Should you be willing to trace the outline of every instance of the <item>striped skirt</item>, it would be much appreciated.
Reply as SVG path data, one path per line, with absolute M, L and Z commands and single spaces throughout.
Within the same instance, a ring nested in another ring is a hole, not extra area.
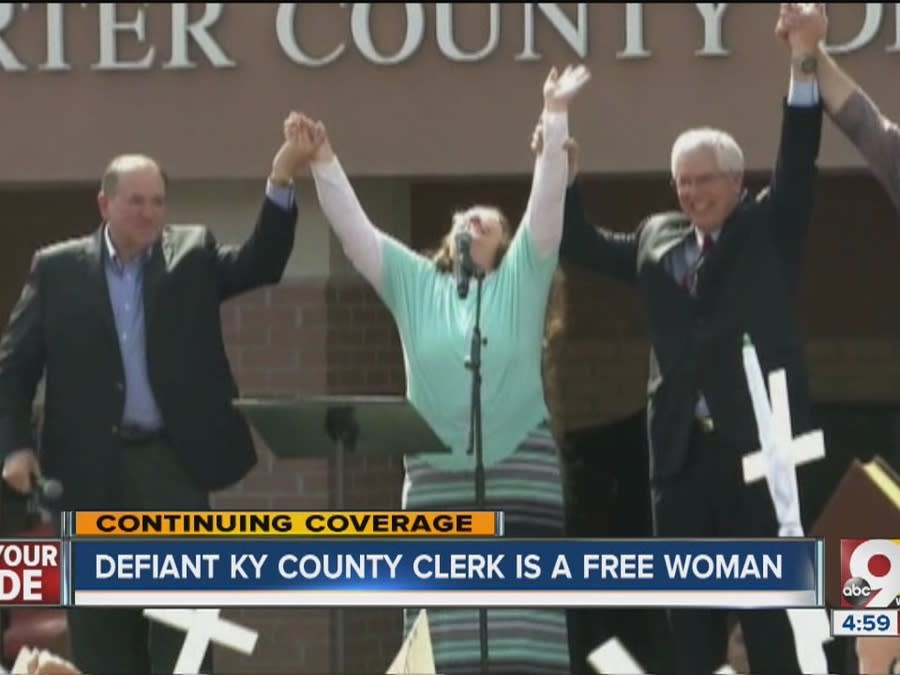
M 485 469 L 485 509 L 504 511 L 505 536 L 525 538 L 556 538 L 564 535 L 564 507 L 559 455 L 555 441 L 548 427 L 544 426 L 533 432 L 509 457 Z M 489 609 L 487 613 L 488 652 L 491 675 L 503 673 L 561 675 L 570 673 L 569 648 L 565 609 Z M 437 671 L 443 675 L 459 675 L 479 672 L 480 653 L 478 609 L 428 608 L 427 612 Z M 402 508 L 410 510 L 467 510 L 475 507 L 474 473 L 436 470 L 425 459 L 407 456 Z M 418 613 L 418 608 L 407 608 L 404 613 L 404 635 L 409 631 Z

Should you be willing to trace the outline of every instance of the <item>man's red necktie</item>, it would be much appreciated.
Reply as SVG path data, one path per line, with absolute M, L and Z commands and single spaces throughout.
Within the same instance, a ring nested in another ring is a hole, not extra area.
M 683 286 L 693 295 L 696 289 L 696 280 L 698 272 L 706 257 L 712 249 L 715 242 L 710 234 L 704 235 L 702 246 L 698 257 L 694 264 L 687 271 L 683 279 Z

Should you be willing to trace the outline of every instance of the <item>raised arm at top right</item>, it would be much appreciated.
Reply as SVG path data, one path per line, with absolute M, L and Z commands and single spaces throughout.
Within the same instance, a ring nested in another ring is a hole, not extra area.
M 819 73 L 820 90 L 831 118 L 865 159 L 874 175 L 882 185 L 896 206 L 900 211 L 900 127 L 884 115 L 868 94 L 837 65 L 831 57 L 823 52 L 820 62 Z
M 839 66 L 825 48 L 823 43 L 829 29 L 825 3 L 816 3 L 810 8 L 804 3 L 782 3 L 776 33 L 785 38 L 792 33 L 804 34 L 818 45 L 816 52 L 816 75 L 820 94 L 828 113 L 839 128 L 865 158 L 872 172 L 883 186 L 896 206 L 900 211 L 900 126 L 886 117 L 858 83 Z

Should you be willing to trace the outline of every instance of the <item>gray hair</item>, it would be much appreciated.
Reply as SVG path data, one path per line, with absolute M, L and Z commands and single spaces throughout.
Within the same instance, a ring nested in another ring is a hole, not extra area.
M 707 127 L 688 129 L 680 134 L 673 145 L 671 155 L 671 175 L 675 177 L 677 167 L 682 158 L 703 149 L 711 151 L 715 157 L 719 171 L 733 173 L 742 173 L 744 169 L 744 158 L 742 150 L 733 137 L 728 133 L 718 129 Z
M 143 154 L 123 154 L 112 159 L 104 172 L 101 182 L 101 192 L 108 196 L 112 196 L 116 189 L 122 175 L 131 172 L 147 168 L 153 168 L 159 173 L 165 186 L 167 182 L 167 178 L 157 161 Z

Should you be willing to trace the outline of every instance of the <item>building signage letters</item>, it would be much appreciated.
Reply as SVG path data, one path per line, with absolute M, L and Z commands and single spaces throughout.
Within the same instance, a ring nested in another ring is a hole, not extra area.
M 188 3 L 167 3 L 171 11 L 169 53 L 161 53 L 147 29 L 147 5 L 121 6 L 117 3 L 0 3 L 0 70 L 8 73 L 69 71 L 78 68 L 105 71 L 185 70 L 203 67 L 221 69 L 241 66 L 216 35 L 216 26 L 227 12 L 236 9 L 226 3 L 206 3 L 189 17 Z M 279 3 L 275 9 L 271 39 L 276 41 L 284 58 L 303 68 L 324 68 L 354 49 L 368 62 L 382 67 L 412 61 L 426 39 L 433 40 L 441 54 L 451 62 L 480 62 L 497 51 L 502 30 L 516 33 L 514 60 L 518 62 L 541 61 L 543 56 L 536 42 L 536 27 L 541 21 L 552 28 L 572 52 L 572 59 L 589 59 L 590 3 L 579 3 L 566 11 L 556 3 L 522 3 L 521 21 L 501 23 L 501 3 L 485 3 L 481 9 L 488 29 L 482 45 L 471 49 L 458 46 L 454 3 L 437 3 L 427 17 L 423 3 L 404 3 L 405 31 L 402 43 L 389 49 L 377 47 L 371 29 L 373 12 L 384 11 L 372 3 L 339 3 L 346 16 L 346 36 L 322 53 L 311 53 L 302 43 L 297 28 L 314 10 L 297 3 Z M 730 3 L 692 3 L 697 25 L 696 44 L 688 46 L 698 58 L 728 57 L 731 53 L 723 37 L 722 25 Z M 72 12 L 97 12 L 97 53 L 91 63 L 73 63 L 66 50 L 66 17 Z M 643 59 L 653 57 L 652 46 L 644 40 L 644 23 L 645 3 L 625 3 L 624 24 L 620 30 L 620 43 L 609 52 L 618 60 Z M 9 39 L 23 13 L 44 12 L 43 61 L 29 64 L 11 45 Z M 872 43 L 884 21 L 884 3 L 865 3 L 865 14 L 857 31 L 840 43 L 827 45 L 832 53 L 854 52 Z M 885 49 L 889 52 L 900 52 L 900 3 L 895 3 L 894 42 Z M 141 46 L 141 56 L 127 59 L 121 54 L 120 43 L 124 39 Z

